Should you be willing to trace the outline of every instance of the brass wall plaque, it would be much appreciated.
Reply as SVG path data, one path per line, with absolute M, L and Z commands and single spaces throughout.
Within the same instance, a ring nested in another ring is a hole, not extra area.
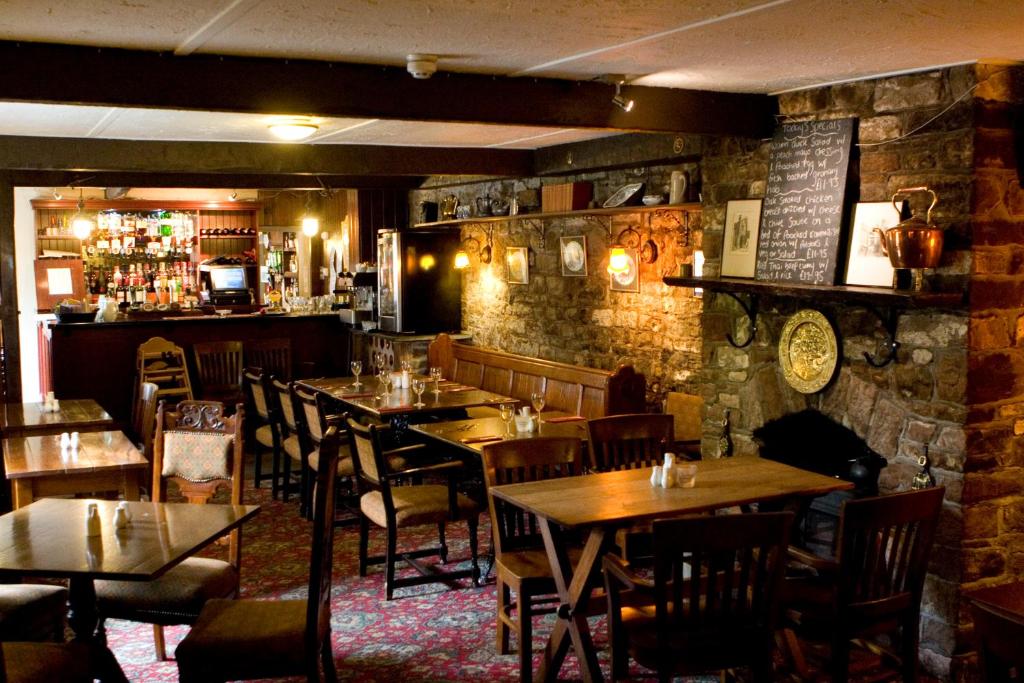
M 779 357 L 785 379 L 793 388 L 802 393 L 813 393 L 819 391 L 828 384 L 835 370 L 838 359 L 837 337 L 832 326 L 822 313 L 811 309 L 803 309 L 792 315 L 786 322 L 783 328 L 779 344 Z

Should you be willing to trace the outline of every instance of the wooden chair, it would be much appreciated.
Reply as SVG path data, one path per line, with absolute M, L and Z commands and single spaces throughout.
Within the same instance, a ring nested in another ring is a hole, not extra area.
M 195 365 L 201 398 L 206 400 L 223 402 L 227 405 L 233 405 L 243 400 L 242 384 L 243 360 L 243 343 L 239 341 L 199 342 L 193 345 L 193 350 Z
M 1009 683 L 1014 680 L 1019 680 L 1024 673 L 1024 617 L 978 601 L 971 601 L 971 609 L 975 633 L 978 644 L 979 663 L 983 680 L 989 683 Z M 1017 676 L 1011 675 L 1015 669 Z
M 162 401 L 158 409 L 153 452 L 152 501 L 161 503 L 167 499 L 167 483 L 173 481 L 189 503 L 207 503 L 220 489 L 227 489 L 229 503 L 242 505 L 244 465 L 242 429 L 245 409 L 239 404 L 233 417 L 225 417 L 223 406 L 218 402 L 183 401 L 170 413 Z M 159 660 L 166 659 L 162 626 L 193 623 L 207 599 L 233 597 L 238 594 L 241 557 L 241 532 L 237 528 L 228 535 L 228 560 L 190 557 L 159 578 L 148 582 L 97 580 L 95 586 L 101 619 L 114 618 L 153 624 L 156 653 Z M 194 470 L 197 458 L 188 458 L 190 452 L 215 453 L 224 457 L 204 459 L 204 463 L 224 470 L 216 476 Z
M 282 454 L 280 420 L 276 398 L 272 392 L 269 375 L 258 368 L 246 368 L 243 372 L 243 382 L 250 405 L 250 414 L 256 419 L 249 425 L 253 439 L 251 447 L 254 458 L 254 487 L 259 488 L 262 481 L 271 480 L 272 496 L 276 498 L 280 488 L 280 475 Z M 263 473 L 263 453 L 268 451 L 272 454 L 272 471 L 268 474 Z
M 522 509 L 502 502 L 489 494 L 492 486 L 578 475 L 582 469 L 582 443 L 580 439 L 567 437 L 539 437 L 529 440 L 513 440 L 487 444 L 482 451 L 484 480 L 488 490 L 488 502 L 494 544 L 497 594 L 497 649 L 500 654 L 509 654 L 510 629 L 514 630 L 519 651 L 520 680 L 527 683 L 532 680 L 532 619 L 534 615 L 552 613 L 557 609 L 559 600 L 549 562 L 535 517 Z M 516 600 L 510 598 L 514 591 Z
M 0 584 L 0 642 L 16 641 L 63 642 L 66 622 L 68 590 L 62 586 L 35 584 Z
M 676 454 L 680 454 L 690 459 L 701 459 L 701 443 L 703 431 L 703 411 L 704 401 L 702 397 L 695 395 L 677 392 L 667 392 L 665 400 L 664 412 L 673 416 L 675 440 L 674 446 Z
M 58 680 L 62 683 L 93 683 L 97 675 L 113 673 L 109 668 L 101 672 L 97 664 L 107 663 L 93 661 L 98 659 L 86 644 L 75 642 L 62 643 L 41 642 L 2 642 L 0 646 L 0 681 L 7 683 L 39 683 Z
M 286 382 L 292 379 L 292 365 L 291 340 L 287 338 L 256 340 L 245 342 L 244 359 L 245 367 L 258 368 L 266 375 L 276 377 Z
M 270 378 L 270 391 L 275 398 L 280 420 L 279 425 L 281 439 L 282 457 L 282 483 L 285 488 L 285 495 L 290 494 L 291 480 L 291 469 L 294 464 L 300 476 L 306 466 L 306 457 L 310 451 L 303 451 L 304 442 L 300 436 L 302 431 L 301 424 L 301 410 L 296 410 L 291 383 L 285 383 L 274 377 Z M 304 500 L 300 500 L 300 512 L 308 518 L 311 514 L 306 508 Z M 300 482 L 300 494 L 303 489 Z
M 588 421 L 590 468 L 599 472 L 648 467 L 661 463 L 665 452 L 671 449 L 674 442 L 674 421 L 670 414 L 626 414 L 592 419 Z
M 176 654 L 181 681 L 219 681 L 290 676 L 305 674 L 308 681 L 337 681 L 332 652 L 330 594 L 332 581 L 334 497 L 333 493 L 342 435 L 336 421 L 326 431 L 318 449 L 319 459 L 326 465 L 318 471 L 313 516 L 313 530 L 307 600 L 211 600 L 204 607 L 190 632 L 178 646 Z
M 456 490 L 454 473 L 460 472 L 464 466 L 459 462 L 436 463 L 394 471 L 390 459 L 420 450 L 418 446 L 405 447 L 385 452 L 381 445 L 381 431 L 386 428 L 375 425 L 365 426 L 348 417 L 350 444 L 360 502 L 359 575 L 364 577 L 370 564 L 385 564 L 385 598 L 390 601 L 396 588 L 438 582 L 449 583 L 454 579 L 471 578 L 475 586 L 479 579 L 477 532 L 479 508 L 476 503 Z M 420 563 L 417 558 L 438 555 L 442 563 L 447 561 L 448 548 L 445 539 L 446 523 L 464 518 L 468 525 L 472 565 L 470 569 L 445 572 L 436 571 Z M 419 549 L 399 554 L 397 548 L 398 528 L 436 523 L 439 534 L 439 545 L 433 548 Z M 386 555 L 372 557 L 367 554 L 370 522 L 386 530 Z M 399 478 L 417 477 L 432 475 L 448 478 L 447 485 L 419 484 L 391 486 Z M 419 572 L 420 576 L 395 578 L 395 565 L 402 558 Z
M 797 548 L 790 548 L 790 557 L 815 570 L 817 575 L 787 579 L 785 588 L 786 624 L 785 638 L 797 675 L 807 678 L 810 670 L 796 634 L 800 633 L 810 640 L 828 639 L 830 648 L 828 666 L 833 682 L 842 683 L 848 679 L 851 639 L 899 631 L 901 646 L 898 653 L 872 645 L 872 650 L 898 663 L 905 681 L 917 681 L 920 606 L 929 555 L 945 488 L 938 487 L 884 496 L 846 501 L 841 511 L 835 558 L 822 558 Z
M 320 409 L 317 399 L 317 393 L 292 383 L 290 388 L 300 451 L 300 458 L 298 463 L 300 478 L 299 486 L 300 500 L 300 509 L 306 511 L 307 516 L 310 509 L 308 503 L 312 494 L 312 485 L 317 467 L 316 454 L 324 433 L 326 413 Z M 344 470 L 340 476 L 351 477 L 355 473 L 350 458 L 346 457 L 339 464 Z M 285 463 L 285 481 L 290 487 L 290 463 Z M 287 489 L 283 499 L 287 501 Z
M 194 398 L 184 353 L 181 347 L 161 337 L 153 337 L 142 343 L 137 349 L 136 372 L 137 382 L 135 395 L 136 399 L 140 396 L 140 387 L 142 383 L 151 382 L 158 386 L 157 399 L 190 400 Z
M 793 513 L 762 513 L 658 520 L 653 523 L 655 561 L 653 581 L 634 573 L 624 561 L 611 554 L 603 559 L 608 606 L 609 641 L 612 645 L 612 679 L 626 677 L 629 655 L 646 668 L 656 669 L 659 681 L 670 681 L 675 674 L 689 675 L 746 666 L 753 668 L 754 681 L 772 681 L 773 635 L 778 615 L 779 595 Z M 629 606 L 623 603 L 623 589 L 632 591 Z

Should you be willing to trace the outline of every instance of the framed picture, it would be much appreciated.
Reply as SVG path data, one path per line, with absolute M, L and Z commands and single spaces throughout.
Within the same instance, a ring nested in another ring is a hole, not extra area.
M 525 247 L 506 247 L 507 281 L 510 284 L 528 284 L 529 278 L 528 249 Z
M 753 278 L 755 274 L 756 259 L 762 200 L 761 199 L 728 201 L 725 222 L 721 269 L 721 276 L 731 277 Z
M 560 240 L 561 272 L 562 276 L 572 276 L 583 277 L 587 276 L 587 261 L 586 236 L 562 236 Z
M 614 273 L 610 274 L 610 291 L 621 292 L 629 292 L 636 293 L 640 291 L 639 271 L 637 254 L 637 250 L 632 248 L 625 249 L 628 265 L 627 270 L 621 273 Z
M 900 221 L 901 210 L 897 210 L 891 202 L 862 202 L 855 205 L 851 224 L 845 282 L 850 285 L 859 285 L 891 287 L 893 282 L 893 269 L 887 256 L 883 251 L 882 235 L 876 229 L 883 231 L 897 225 Z

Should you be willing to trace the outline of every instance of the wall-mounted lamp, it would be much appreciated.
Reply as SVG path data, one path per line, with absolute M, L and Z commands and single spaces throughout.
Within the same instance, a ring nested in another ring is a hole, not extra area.
M 304 235 L 309 237 L 313 237 L 320 233 L 319 220 L 312 212 L 312 195 L 307 192 L 306 198 L 304 215 L 301 221 L 301 229 Z
M 72 220 L 72 233 L 77 239 L 82 240 L 88 239 L 92 232 L 94 225 L 93 221 L 87 218 L 83 213 L 85 204 L 81 187 L 80 189 L 80 196 L 77 205 L 77 210 Z
M 454 268 L 460 270 L 468 268 L 470 264 L 468 253 L 463 249 L 459 249 L 456 253 L 454 261 Z
M 639 260 L 647 264 L 652 264 L 657 261 L 659 249 L 656 243 L 651 238 L 643 242 L 639 231 L 630 226 L 619 233 L 609 250 L 609 264 L 606 270 L 611 274 L 619 274 L 627 272 L 630 266 L 627 249 L 637 249 Z
M 470 264 L 469 253 L 466 248 L 471 242 L 474 246 L 474 250 L 478 252 L 479 256 L 479 262 L 484 265 L 491 263 L 493 250 L 492 243 L 493 228 L 487 231 L 487 242 L 482 248 L 478 239 L 472 237 L 468 237 L 462 240 L 462 247 L 456 253 L 454 263 L 454 268 L 460 270 L 468 268 Z

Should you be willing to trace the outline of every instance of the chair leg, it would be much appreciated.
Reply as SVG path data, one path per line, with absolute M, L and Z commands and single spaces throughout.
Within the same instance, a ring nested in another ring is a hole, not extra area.
M 272 449 L 272 497 L 276 499 L 280 486 L 281 448 L 276 444 Z
M 478 523 L 476 517 L 466 520 L 469 528 L 469 543 L 471 552 L 472 574 L 472 581 L 474 586 L 480 586 L 480 572 L 478 560 L 478 540 L 477 535 Z
M 439 550 L 439 555 L 442 564 L 447 564 L 448 548 L 446 542 L 446 530 L 444 522 L 438 522 Z
M 496 581 L 497 614 L 496 625 L 496 648 L 499 655 L 506 655 L 510 653 L 510 629 L 504 618 L 506 610 L 511 601 L 511 592 L 509 587 L 500 577 Z
M 321 646 L 321 653 L 322 667 L 324 672 L 325 680 L 333 682 L 338 680 L 336 668 L 334 662 L 333 651 L 330 630 L 324 635 L 324 640 Z
M 156 658 L 159 661 L 167 661 L 163 626 L 154 623 L 153 628 L 154 642 Z
M 368 542 L 369 528 L 369 521 L 366 516 L 360 513 L 359 530 L 359 577 L 365 577 L 367 573 Z
M 849 674 L 850 641 L 846 634 L 837 634 L 832 637 L 829 669 L 832 675 L 831 679 L 833 683 L 847 683 Z
M 910 682 L 917 680 L 918 670 L 919 620 L 918 614 L 914 614 L 905 618 L 901 631 L 901 667 L 904 680 Z
M 262 476 L 262 446 L 253 439 L 254 463 L 254 488 L 260 488 L 263 477 Z
M 525 594 L 520 590 L 516 596 L 517 620 L 517 645 L 519 649 L 520 679 L 521 683 L 532 683 L 532 613 L 531 604 L 533 595 Z
M 397 559 L 397 529 L 387 528 L 387 542 L 385 562 L 385 599 L 389 601 L 393 598 L 394 586 L 395 566 Z
M 289 456 L 283 461 L 283 472 L 280 486 L 282 501 L 286 503 L 288 502 L 291 489 L 291 484 L 290 480 L 291 474 L 291 457 Z M 275 471 L 275 485 L 277 482 L 277 474 Z

